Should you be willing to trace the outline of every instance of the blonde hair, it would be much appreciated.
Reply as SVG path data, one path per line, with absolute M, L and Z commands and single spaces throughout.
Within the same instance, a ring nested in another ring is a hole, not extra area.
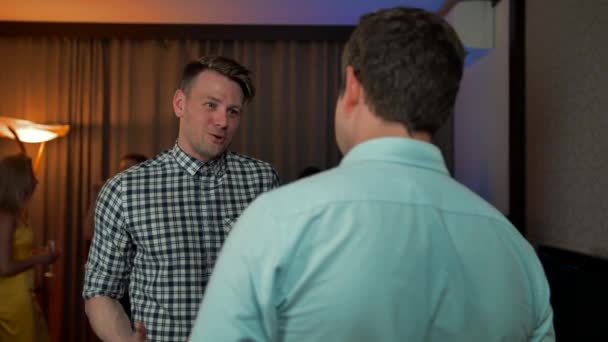
M 0 160 L 0 211 L 10 212 L 8 213 L 16 214 L 23 210 L 27 200 L 34 188 L 35 182 L 32 167 L 32 160 L 24 154 L 18 154 L 5 157 Z

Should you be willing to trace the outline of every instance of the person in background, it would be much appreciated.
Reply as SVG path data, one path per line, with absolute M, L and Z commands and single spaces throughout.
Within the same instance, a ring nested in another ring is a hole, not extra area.
M 316 176 L 298 181 L 259 197 L 242 215 L 225 244 L 205 294 L 189 341 L 464 341 L 554 341 L 553 315 L 548 284 L 541 265 L 532 247 L 499 211 L 450 177 L 439 149 L 431 143 L 431 138 L 452 113 L 463 71 L 465 51 L 454 30 L 439 16 L 419 9 L 393 8 L 364 15 L 343 50 L 342 69 L 343 77 L 335 112 L 335 127 L 337 143 L 344 156 L 339 166 Z
M 86 312 L 93 330 L 103 341 L 183 341 L 188 337 L 208 280 L 220 249 L 236 218 L 258 195 L 277 186 L 279 181 L 275 171 L 268 163 L 232 152 L 228 148 L 238 128 L 246 106 L 254 97 L 254 89 L 249 70 L 232 59 L 211 55 L 185 65 L 180 85 L 173 98 L 173 110 L 180 121 L 177 142 L 173 148 L 115 176 L 104 185 L 98 197 L 95 212 L 95 231 L 87 263 L 83 294 Z M 117 301 L 127 292 L 127 282 L 131 306 L 133 326 Z
M 147 160 L 148 158 L 147 156 L 139 153 L 130 153 L 123 155 L 119 163 L 119 172 L 121 172 L 130 168 L 131 167 L 143 162 Z
M 34 293 L 34 270 L 36 266 L 46 266 L 55 262 L 60 254 L 56 251 L 46 249 L 37 254 L 33 254 L 33 230 L 28 226 L 25 209 L 35 190 L 37 182 L 32 169 L 32 162 L 30 158 L 23 154 L 4 157 L 0 161 L 0 341 L 23 342 L 44 342 L 49 340 L 48 332 L 43 315 L 36 301 Z
M 297 177 L 297 180 L 316 174 L 320 172 L 322 170 L 315 166 L 309 166 L 300 171 L 300 172 Z

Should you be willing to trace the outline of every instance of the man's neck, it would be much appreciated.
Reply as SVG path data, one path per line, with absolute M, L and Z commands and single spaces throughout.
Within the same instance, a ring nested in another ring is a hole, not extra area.
M 377 138 L 388 137 L 397 137 L 413 139 L 429 143 L 432 143 L 432 136 L 427 132 L 422 131 L 410 132 L 407 129 L 402 123 L 394 122 L 388 122 L 374 116 L 362 123 L 363 127 L 360 128 L 359 132 L 358 143 Z

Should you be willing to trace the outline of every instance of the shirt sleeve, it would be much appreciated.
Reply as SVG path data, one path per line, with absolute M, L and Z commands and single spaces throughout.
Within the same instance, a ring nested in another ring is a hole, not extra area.
M 535 342 L 553 342 L 556 340 L 553 323 L 553 313 L 552 309 L 549 304 L 546 309 L 545 313 L 539 324 L 536 328 L 530 341 Z
M 538 279 L 537 284 L 535 284 L 538 301 L 536 305 L 538 313 L 538 322 L 531 338 L 530 341 L 535 342 L 553 342 L 556 340 L 553 322 L 554 314 L 550 302 L 550 293 L 549 286 L 542 270 L 542 267 L 538 261 L 534 263 L 538 265 L 537 267 L 541 270 L 539 273 L 543 276 Z
M 277 173 L 274 169 L 274 168 L 270 167 L 270 170 L 268 171 L 268 175 L 267 179 L 264 184 L 264 192 L 267 191 L 271 190 L 280 186 L 280 180 Z
M 101 190 L 95 207 L 94 220 L 94 234 L 86 266 L 83 293 L 83 298 L 87 299 L 98 296 L 106 296 L 118 299 L 122 297 L 125 292 L 132 264 L 132 254 L 133 246 L 131 242 L 123 215 L 124 209 L 122 195 L 122 190 L 119 175 L 105 184 Z
M 277 308 L 280 298 L 277 281 L 279 269 L 279 254 L 274 247 L 279 245 L 274 221 L 269 211 L 265 209 L 258 199 L 242 214 L 223 247 L 207 288 L 189 340 L 193 342 L 200 341 L 254 341 L 258 342 L 274 340 L 277 329 Z

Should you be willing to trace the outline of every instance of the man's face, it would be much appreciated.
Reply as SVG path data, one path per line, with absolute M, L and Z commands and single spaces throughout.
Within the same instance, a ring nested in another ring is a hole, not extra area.
M 243 109 L 243 92 L 237 83 L 214 71 L 206 70 L 199 74 L 193 81 L 190 89 L 187 94 L 180 90 L 176 92 L 173 102 L 175 114 L 180 118 L 180 124 L 178 140 L 179 146 L 189 155 L 203 161 L 207 161 L 215 158 L 222 154 L 229 146 L 238 127 Z

